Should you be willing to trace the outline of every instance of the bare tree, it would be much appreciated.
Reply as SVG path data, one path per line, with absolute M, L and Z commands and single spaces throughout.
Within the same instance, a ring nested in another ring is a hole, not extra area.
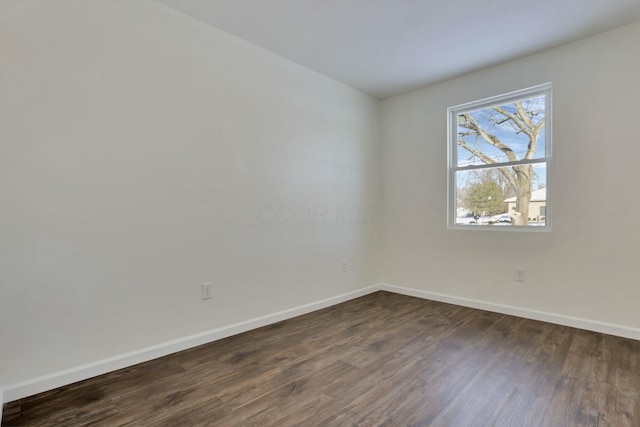
M 465 130 L 458 133 L 458 144 L 487 165 L 503 163 L 481 151 L 479 144 L 472 146 L 465 141 L 464 137 L 473 136 L 500 150 L 509 162 L 516 162 L 520 160 L 529 160 L 534 158 L 540 134 L 543 130 L 545 125 L 544 110 L 540 109 L 535 103 L 529 103 L 525 106 L 521 100 L 509 106 L 497 106 L 492 108 L 492 114 L 488 118 L 487 123 L 493 125 L 508 125 L 518 134 L 524 134 L 528 139 L 528 146 L 523 156 L 519 159 L 516 152 L 502 141 L 495 135 L 490 132 L 490 126 L 482 125 L 469 113 L 458 115 L 458 127 Z M 529 204 L 531 197 L 534 174 L 532 164 L 498 167 L 497 169 L 513 188 L 516 194 L 516 211 L 522 213 L 523 225 L 528 223 Z

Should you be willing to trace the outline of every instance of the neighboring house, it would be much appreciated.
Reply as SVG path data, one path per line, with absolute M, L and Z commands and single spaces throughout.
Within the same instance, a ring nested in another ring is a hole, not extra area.
M 533 191 L 529 206 L 529 210 L 528 217 L 531 220 L 543 220 L 546 216 L 546 187 L 538 190 Z M 508 212 L 511 216 L 516 210 L 516 197 L 512 197 L 504 200 L 508 205 Z

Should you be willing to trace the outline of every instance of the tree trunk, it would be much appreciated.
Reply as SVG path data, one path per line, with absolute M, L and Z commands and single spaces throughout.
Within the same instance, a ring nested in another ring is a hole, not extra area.
M 516 200 L 516 212 L 521 213 L 521 223 L 516 225 L 528 225 L 529 205 L 531 198 L 532 190 L 531 192 L 532 165 L 525 165 L 523 166 L 515 166 L 513 167 L 516 177 L 516 184 L 517 186 L 516 191 L 517 195 Z

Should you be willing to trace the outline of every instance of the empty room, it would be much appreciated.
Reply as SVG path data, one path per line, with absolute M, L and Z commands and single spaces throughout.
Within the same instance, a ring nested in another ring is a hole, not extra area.
M 638 182 L 640 73 L 640 0 L 439 1 L 413 0 L 0 0 L 0 417 L 2 426 L 640 426 L 640 281 L 635 270 L 640 239 Z

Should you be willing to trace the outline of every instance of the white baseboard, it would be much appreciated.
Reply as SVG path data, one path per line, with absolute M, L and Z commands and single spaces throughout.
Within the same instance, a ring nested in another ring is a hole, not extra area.
M 378 285 L 378 289 L 390 292 L 431 300 L 442 302 L 504 314 L 566 326 L 628 338 L 640 340 L 640 329 L 631 327 L 564 315 L 485 301 L 466 298 L 431 292 L 422 290 L 400 287 L 382 283 Z
M 0 390 L 0 420 L 2 413 L 2 404 L 87 379 L 113 371 L 128 367 L 244 332 L 334 305 L 381 290 L 410 296 L 505 314 L 567 326 L 633 339 L 640 340 L 640 329 L 586 319 L 518 307 L 397 286 L 383 283 L 286 310 L 160 344 L 29 380 L 7 386 Z
M 322 300 L 220 328 L 189 336 L 142 349 L 36 378 L 7 386 L 0 390 L 0 407 L 5 403 L 84 380 L 113 371 L 131 366 L 214 341 L 301 315 L 357 298 L 380 290 L 379 286 L 375 285 Z

